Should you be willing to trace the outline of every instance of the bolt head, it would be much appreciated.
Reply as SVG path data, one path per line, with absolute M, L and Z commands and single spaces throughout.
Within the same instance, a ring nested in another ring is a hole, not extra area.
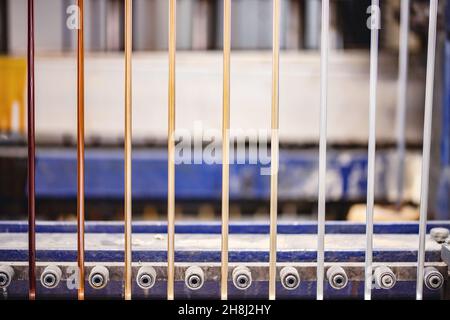
M 430 231 L 430 235 L 432 239 L 439 243 L 444 243 L 449 236 L 450 232 L 449 229 L 445 228 L 437 227 L 439 228 L 432 228 Z
M 5 286 L 8 282 L 8 276 L 4 273 L 0 273 L 0 287 L 1 287 Z

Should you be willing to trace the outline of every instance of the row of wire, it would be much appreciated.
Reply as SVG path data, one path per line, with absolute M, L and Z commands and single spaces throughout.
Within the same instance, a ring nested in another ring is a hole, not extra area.
M 324 299 L 326 211 L 327 131 L 329 36 L 330 7 L 329 0 L 322 0 L 321 24 L 320 114 L 318 208 L 317 251 L 317 300 Z M 376 121 L 379 32 L 381 22 L 379 0 L 372 0 L 369 24 L 371 30 L 369 100 L 369 127 L 366 217 L 365 283 L 364 298 L 370 301 L 372 289 L 374 202 L 376 143 Z M 421 181 L 421 191 L 416 296 L 418 300 L 423 299 L 423 287 L 428 197 L 434 78 L 438 5 L 438 0 L 430 0 L 425 103 Z M 124 0 L 125 10 L 125 99 L 124 103 L 125 117 L 124 130 L 125 134 L 124 147 L 124 243 L 124 298 L 129 301 L 132 297 L 132 192 L 131 188 L 132 136 L 132 0 Z M 278 165 L 279 159 L 279 74 L 280 0 L 273 0 L 272 102 L 271 107 L 271 168 L 270 191 L 269 290 L 268 298 L 273 301 L 276 297 Z M 221 299 L 226 300 L 228 296 L 229 211 L 229 181 L 230 75 L 231 35 L 231 0 L 223 0 L 223 102 L 222 125 L 222 205 L 221 262 Z M 175 299 L 174 285 L 175 281 L 175 97 L 176 37 L 176 0 L 169 0 L 169 20 L 168 47 L 169 65 L 168 98 L 168 190 L 167 205 L 168 211 L 167 246 L 167 300 Z M 28 118 L 28 220 L 29 260 L 29 299 L 34 300 L 36 296 L 36 253 L 35 166 L 35 127 L 34 0 L 28 0 L 28 52 L 27 56 L 28 70 L 27 78 Z M 84 0 L 77 0 L 79 15 L 77 35 L 77 215 L 77 239 L 79 278 L 78 299 L 83 301 L 85 272 L 84 260 L 85 240 L 85 209 L 84 190 L 85 186 L 84 111 Z M 398 208 L 402 202 L 405 153 L 405 132 L 407 104 L 408 44 L 410 0 L 401 0 L 401 12 L 397 101 L 398 189 Z

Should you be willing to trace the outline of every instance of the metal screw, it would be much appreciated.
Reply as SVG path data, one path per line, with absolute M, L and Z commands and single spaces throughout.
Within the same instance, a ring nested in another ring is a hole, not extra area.
M 330 286 L 335 289 L 338 290 L 345 288 L 348 282 L 348 277 L 345 271 L 342 267 L 336 265 L 329 268 L 326 273 Z
M 250 269 L 244 266 L 239 266 L 235 268 L 234 267 L 232 274 L 233 283 L 236 288 L 241 290 L 245 290 L 249 288 L 251 286 L 252 282 L 252 277 Z
M 293 267 L 284 267 L 280 272 L 280 274 L 281 282 L 284 288 L 288 290 L 293 290 L 297 288 L 300 284 L 300 278 L 297 269 Z
M 48 289 L 52 289 L 58 286 L 62 276 L 62 272 L 60 268 L 55 265 L 51 265 L 46 267 L 41 275 L 41 285 Z
M 14 270 L 11 266 L 7 265 L 0 265 L 0 288 L 4 289 L 8 287 L 10 284 L 14 276 Z
M 426 287 L 431 290 L 436 290 L 441 288 L 444 282 L 444 278 L 442 274 L 434 267 L 426 267 L 424 271 L 424 279 Z
M 438 228 L 432 228 L 430 231 L 430 235 L 432 239 L 439 243 L 444 243 L 449 236 L 450 231 L 446 228 L 436 227 Z
M 200 267 L 196 266 L 191 266 L 186 270 L 185 275 L 185 283 L 188 288 L 192 290 L 197 290 L 201 288 L 203 286 L 204 282 L 204 273 L 202 269 Z
M 154 268 L 150 266 L 144 266 L 139 269 L 136 279 L 138 286 L 142 289 L 149 289 L 153 287 L 156 281 L 156 272 Z
M 95 266 L 91 271 L 89 277 L 89 283 L 93 289 L 100 289 L 104 288 L 107 284 L 109 280 L 109 271 L 106 267 L 102 266 Z
M 384 289 L 389 289 L 393 288 L 396 283 L 396 277 L 395 275 L 389 267 L 384 266 L 380 266 L 375 269 L 374 273 L 375 283 L 379 288 Z

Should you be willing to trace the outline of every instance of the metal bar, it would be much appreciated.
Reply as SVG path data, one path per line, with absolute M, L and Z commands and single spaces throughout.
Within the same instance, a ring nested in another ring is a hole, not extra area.
M 382 290 L 377 294 L 383 299 L 405 299 L 414 295 L 414 286 L 410 283 L 415 281 L 417 262 L 391 263 L 387 262 L 384 265 L 390 268 L 398 277 L 398 283 L 402 285 L 396 290 Z M 115 284 L 122 282 L 123 277 L 123 264 L 115 262 L 106 262 L 102 265 L 109 270 L 109 281 L 107 290 L 92 290 L 89 295 L 94 299 L 117 299 L 121 294 L 121 288 Z M 221 271 L 220 263 L 204 264 L 181 262 L 176 265 L 176 280 L 180 286 L 184 285 L 184 278 L 186 270 L 193 266 L 200 266 L 205 272 L 208 279 L 219 279 Z M 290 266 L 297 269 L 301 276 L 301 281 L 311 283 L 316 282 L 316 262 L 288 262 L 279 264 L 277 270 L 279 271 L 285 266 Z M 15 262 L 13 266 L 16 275 L 15 285 L 8 287 L 8 298 L 19 299 L 24 296 L 22 288 L 24 287 L 22 280 L 26 280 L 27 264 L 22 262 Z M 364 264 L 352 262 L 334 262 L 325 264 L 327 268 L 340 266 L 346 271 L 350 283 L 364 281 Z M 268 278 L 268 268 L 267 263 L 245 263 L 251 271 L 253 281 L 257 283 L 267 282 Z M 160 285 L 155 285 L 146 296 L 145 292 L 137 292 L 139 299 L 154 299 L 158 300 L 165 296 L 165 288 Z M 195 293 L 197 299 L 215 299 L 220 295 L 218 287 L 203 288 Z M 58 289 L 52 292 L 52 297 L 58 299 L 71 299 L 73 292 L 64 285 L 60 285 Z M 166 263 L 152 263 L 158 277 L 158 283 L 166 283 Z M 245 293 L 245 299 L 255 300 L 266 298 L 266 293 L 258 287 Z M 315 291 L 310 285 L 305 285 L 302 289 L 295 293 L 295 299 L 309 299 Z M 346 290 L 345 299 L 357 299 L 363 293 L 359 286 L 355 285 L 351 290 Z M 429 264 L 437 269 L 445 277 L 447 270 L 447 265 L 443 262 L 434 261 Z M 344 299 L 343 293 L 338 293 L 327 285 L 324 291 L 337 299 Z M 427 296 L 431 298 L 444 298 L 443 289 L 432 292 L 428 291 Z M 72 263 L 65 261 L 57 261 L 58 266 L 63 270 L 74 267 Z M 37 270 L 39 274 L 49 265 L 45 262 L 37 262 Z M 70 273 L 63 272 L 61 278 L 61 284 L 71 280 Z M 95 262 L 86 262 L 86 273 L 90 272 L 98 263 Z M 143 265 L 138 262 L 133 262 L 133 270 L 135 275 Z M 282 292 L 282 299 L 293 299 L 292 292 Z M 230 262 L 229 267 L 230 273 L 235 268 L 243 264 L 238 262 L 234 263 Z M 183 299 L 188 299 L 193 296 L 186 292 L 179 292 Z M 243 299 L 244 294 L 234 293 L 234 299 Z
M 405 235 L 418 235 L 419 223 L 414 223 L 406 221 L 388 223 L 382 222 L 374 224 L 374 234 Z M 220 235 L 221 231 L 221 222 L 194 221 L 190 223 L 184 223 L 177 226 L 177 234 L 213 234 Z M 358 222 L 327 221 L 326 226 L 328 234 L 349 234 L 356 235 L 365 234 L 365 224 Z M 317 235 L 317 227 L 315 223 L 292 223 L 288 221 L 278 222 L 278 236 L 293 234 L 312 235 Z M 237 221 L 229 223 L 229 234 L 237 235 L 242 234 L 268 234 L 269 224 L 262 222 L 256 222 L 249 224 L 244 222 Z M 69 222 L 50 224 L 42 221 L 36 223 L 36 233 L 71 233 L 76 234 L 76 223 Z M 123 234 L 123 227 L 117 223 L 90 221 L 86 221 L 86 232 L 91 233 L 100 233 Z M 133 223 L 133 233 L 166 233 L 166 226 L 158 222 L 150 221 Z M 27 233 L 27 224 L 20 221 L 6 221 L 0 220 L 0 233 L 16 233 L 20 234 Z M 450 229 L 450 221 L 427 221 L 427 230 L 434 228 L 445 228 Z M 98 161 L 101 162 L 102 157 L 97 157 Z M 146 157 L 142 161 L 148 161 Z
M 168 204 L 168 245 L 167 260 L 168 264 L 167 299 L 172 301 L 174 298 L 175 254 L 175 170 L 175 142 L 174 138 L 175 126 L 175 67 L 176 45 L 176 0 L 169 0 L 169 36 L 168 40 L 169 54 L 169 69 L 168 120 Z
M 224 0 L 224 15 L 223 48 L 223 104 L 222 127 L 222 232 L 222 238 L 221 259 L 222 263 L 221 268 L 221 300 L 227 300 L 228 294 L 228 244 L 229 222 L 229 143 L 230 115 L 230 62 L 231 40 L 231 0 Z
M 408 75 L 408 52 L 409 18 L 410 0 L 401 0 L 401 14 L 400 21 L 399 44 L 399 69 L 398 78 L 397 101 L 397 124 L 396 126 L 398 166 L 397 171 L 397 207 L 401 206 L 403 202 L 404 184 L 405 144 L 406 146 L 405 136 L 406 114 L 407 87 Z
M 125 0 L 125 176 L 125 193 L 124 197 L 125 203 L 124 205 L 125 211 L 124 221 L 125 225 L 125 281 L 125 300 L 131 300 L 132 288 L 132 270 L 131 266 L 132 262 L 132 232 L 131 228 L 132 214 L 132 155 L 131 157 L 132 149 L 132 73 L 131 57 L 132 55 L 132 0 Z
M 326 216 L 325 212 L 326 208 L 326 184 L 327 150 L 327 104 L 328 82 L 328 65 L 329 43 L 329 0 L 322 0 L 321 55 L 321 96 L 320 119 L 319 163 L 319 177 L 318 200 L 318 234 L 317 269 L 317 300 L 323 300 L 324 282 L 324 252 L 325 224 Z
M 77 230 L 78 270 L 79 274 L 78 293 L 78 300 L 84 300 L 85 286 L 84 287 L 85 271 L 84 265 L 85 261 L 85 177 L 85 143 L 84 120 L 84 0 L 78 0 L 79 14 L 78 42 L 77 53 Z
M 425 257 L 425 244 L 428 204 L 429 175 L 432 128 L 432 120 L 434 85 L 436 45 L 437 22 L 438 4 L 438 0 L 430 0 L 430 8 L 428 42 L 427 64 L 426 81 L 425 104 L 424 124 L 423 143 L 422 160 L 421 183 L 420 210 L 419 233 L 418 268 L 417 269 L 416 300 L 422 300 L 423 296 L 424 265 Z
M 29 265 L 28 269 L 29 289 L 29 300 L 35 300 L 36 296 L 36 252 L 35 229 L 35 145 L 35 95 L 34 52 L 34 0 L 28 0 L 28 32 L 27 51 L 28 77 L 27 81 L 28 87 L 27 95 L 28 99 L 28 246 L 29 244 L 28 253 Z
M 365 266 L 365 300 L 371 300 L 372 275 L 373 243 L 373 221 L 374 199 L 375 172 L 376 140 L 376 118 L 377 96 L 378 55 L 378 47 L 380 20 L 380 15 L 379 0 L 372 0 L 371 9 L 371 36 L 370 59 L 370 86 L 369 127 L 368 156 L 367 190 L 366 229 L 366 243 Z
M 273 0 L 273 46 L 272 69 L 272 97 L 271 120 L 271 177 L 270 200 L 270 243 L 269 266 L 269 300 L 275 300 L 276 296 L 276 276 L 277 232 L 277 209 L 278 187 L 278 173 L 279 151 L 279 139 L 278 135 L 279 121 L 279 28 L 280 6 L 280 0 Z

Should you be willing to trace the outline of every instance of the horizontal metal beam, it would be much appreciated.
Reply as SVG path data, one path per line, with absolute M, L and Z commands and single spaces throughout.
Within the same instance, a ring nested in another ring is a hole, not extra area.
M 217 222 L 185 222 L 181 221 L 176 223 L 175 230 L 177 234 L 221 234 L 221 225 Z M 374 234 L 417 234 L 419 229 L 418 222 L 377 222 L 374 226 Z M 365 234 L 365 224 L 342 221 L 327 221 L 325 226 L 326 234 Z M 269 234 L 269 226 L 267 222 L 231 222 L 229 226 L 230 228 L 230 234 Z M 278 234 L 317 234 L 317 222 L 312 222 L 292 223 L 280 221 L 278 224 Z M 50 222 L 38 221 L 36 227 L 36 233 L 76 233 L 76 224 L 73 222 L 64 222 L 56 221 Z M 109 233 L 107 234 L 124 233 L 123 222 L 110 222 L 88 221 L 86 224 L 86 233 L 94 234 L 97 233 Z M 133 234 L 152 233 L 167 233 L 167 223 L 163 222 L 139 222 L 135 221 L 132 228 Z M 19 221 L 0 221 L 0 233 L 27 233 L 27 223 Z M 445 228 L 450 229 L 450 221 L 428 221 L 427 226 L 427 233 L 434 228 Z
M 367 169 L 367 153 L 362 150 L 329 150 L 327 154 L 327 173 L 333 178 L 328 185 L 327 201 L 352 201 L 365 199 Z M 76 150 L 50 149 L 42 149 L 37 153 L 36 176 L 36 196 L 41 199 L 49 198 L 68 199 L 76 197 Z M 280 150 L 279 161 L 279 200 L 294 201 L 305 199 L 316 201 L 317 195 L 318 153 L 311 150 Z M 86 186 L 85 191 L 86 199 L 106 199 L 123 200 L 123 150 L 90 149 L 86 151 Z M 146 199 L 165 200 L 167 196 L 167 151 L 160 149 L 140 149 L 133 152 L 133 200 Z M 221 200 L 221 164 L 210 165 L 204 164 L 181 164 L 176 166 L 177 183 L 176 188 L 177 200 Z M 268 200 L 270 188 L 269 177 L 261 175 L 261 169 L 268 166 L 248 164 L 230 164 L 230 171 L 230 195 L 230 200 Z M 396 154 L 395 150 L 383 150 L 377 152 L 377 183 L 375 192 L 376 198 L 386 198 L 396 190 L 397 184 L 390 178 L 397 169 Z M 9 168 L 15 170 L 14 180 L 7 179 L 0 183 L 0 187 L 9 190 L 14 186 L 14 195 L 23 194 L 26 182 L 23 175 L 20 151 L 6 150 L 9 148 L 0 148 L 0 154 L 5 157 Z M 408 170 L 414 171 L 414 163 L 420 162 L 420 152 L 411 152 L 406 155 L 411 164 Z M 407 200 L 411 200 L 412 194 L 408 193 Z
M 218 298 L 220 294 L 220 288 L 218 279 L 220 279 L 220 263 L 177 263 L 175 270 L 175 294 L 177 298 Z M 315 293 L 316 263 L 277 263 L 277 298 L 300 298 L 313 297 Z M 229 263 L 229 280 L 228 285 L 230 298 L 260 298 L 266 296 L 268 281 L 268 268 L 267 263 L 249 263 L 245 264 Z M 118 298 L 122 297 L 123 263 L 86 263 L 86 298 L 114 297 Z M 167 273 L 166 263 L 132 263 L 133 298 L 164 298 L 166 293 Z M 327 285 L 325 287 L 325 297 L 345 298 L 361 298 L 363 293 L 364 263 L 325 263 L 325 270 L 333 266 L 339 266 L 344 269 L 348 277 L 349 284 L 342 290 L 336 290 Z M 416 263 L 387 263 L 382 265 L 391 268 L 397 279 L 396 285 L 391 290 L 374 290 L 374 297 L 396 297 L 400 298 L 411 297 L 411 287 L 415 285 L 416 269 Z M 48 263 L 37 262 L 37 291 L 41 297 L 53 297 L 76 298 L 76 290 L 67 289 L 67 281 L 71 276 L 76 263 L 58 263 L 50 264 L 59 266 L 62 272 L 60 285 L 53 289 L 45 289 L 39 281 L 41 275 Z M 10 263 L 15 272 L 11 285 L 5 292 L 8 297 L 20 297 L 26 294 L 27 278 L 27 263 Z M 107 268 L 109 272 L 109 283 L 102 289 L 92 289 L 88 283 L 88 276 L 95 265 L 101 265 Z M 235 267 L 243 265 L 247 266 L 251 272 L 252 284 L 247 290 L 237 290 L 232 283 L 232 273 Z M 135 279 L 141 266 L 153 266 L 156 272 L 156 282 L 153 288 L 145 290 L 138 287 Z M 201 289 L 194 291 L 187 288 L 185 284 L 186 270 L 192 266 L 198 266 L 203 270 L 205 284 Z M 280 284 L 280 270 L 286 266 L 294 267 L 298 272 L 300 280 L 300 286 L 294 290 L 287 290 Z M 447 279 L 447 265 L 441 262 L 425 264 L 434 267 Z M 441 298 L 443 294 L 443 289 L 434 291 L 426 290 L 425 295 L 429 298 Z M 374 262 L 374 268 L 381 265 Z M 5 263 L 0 261 L 0 265 Z

